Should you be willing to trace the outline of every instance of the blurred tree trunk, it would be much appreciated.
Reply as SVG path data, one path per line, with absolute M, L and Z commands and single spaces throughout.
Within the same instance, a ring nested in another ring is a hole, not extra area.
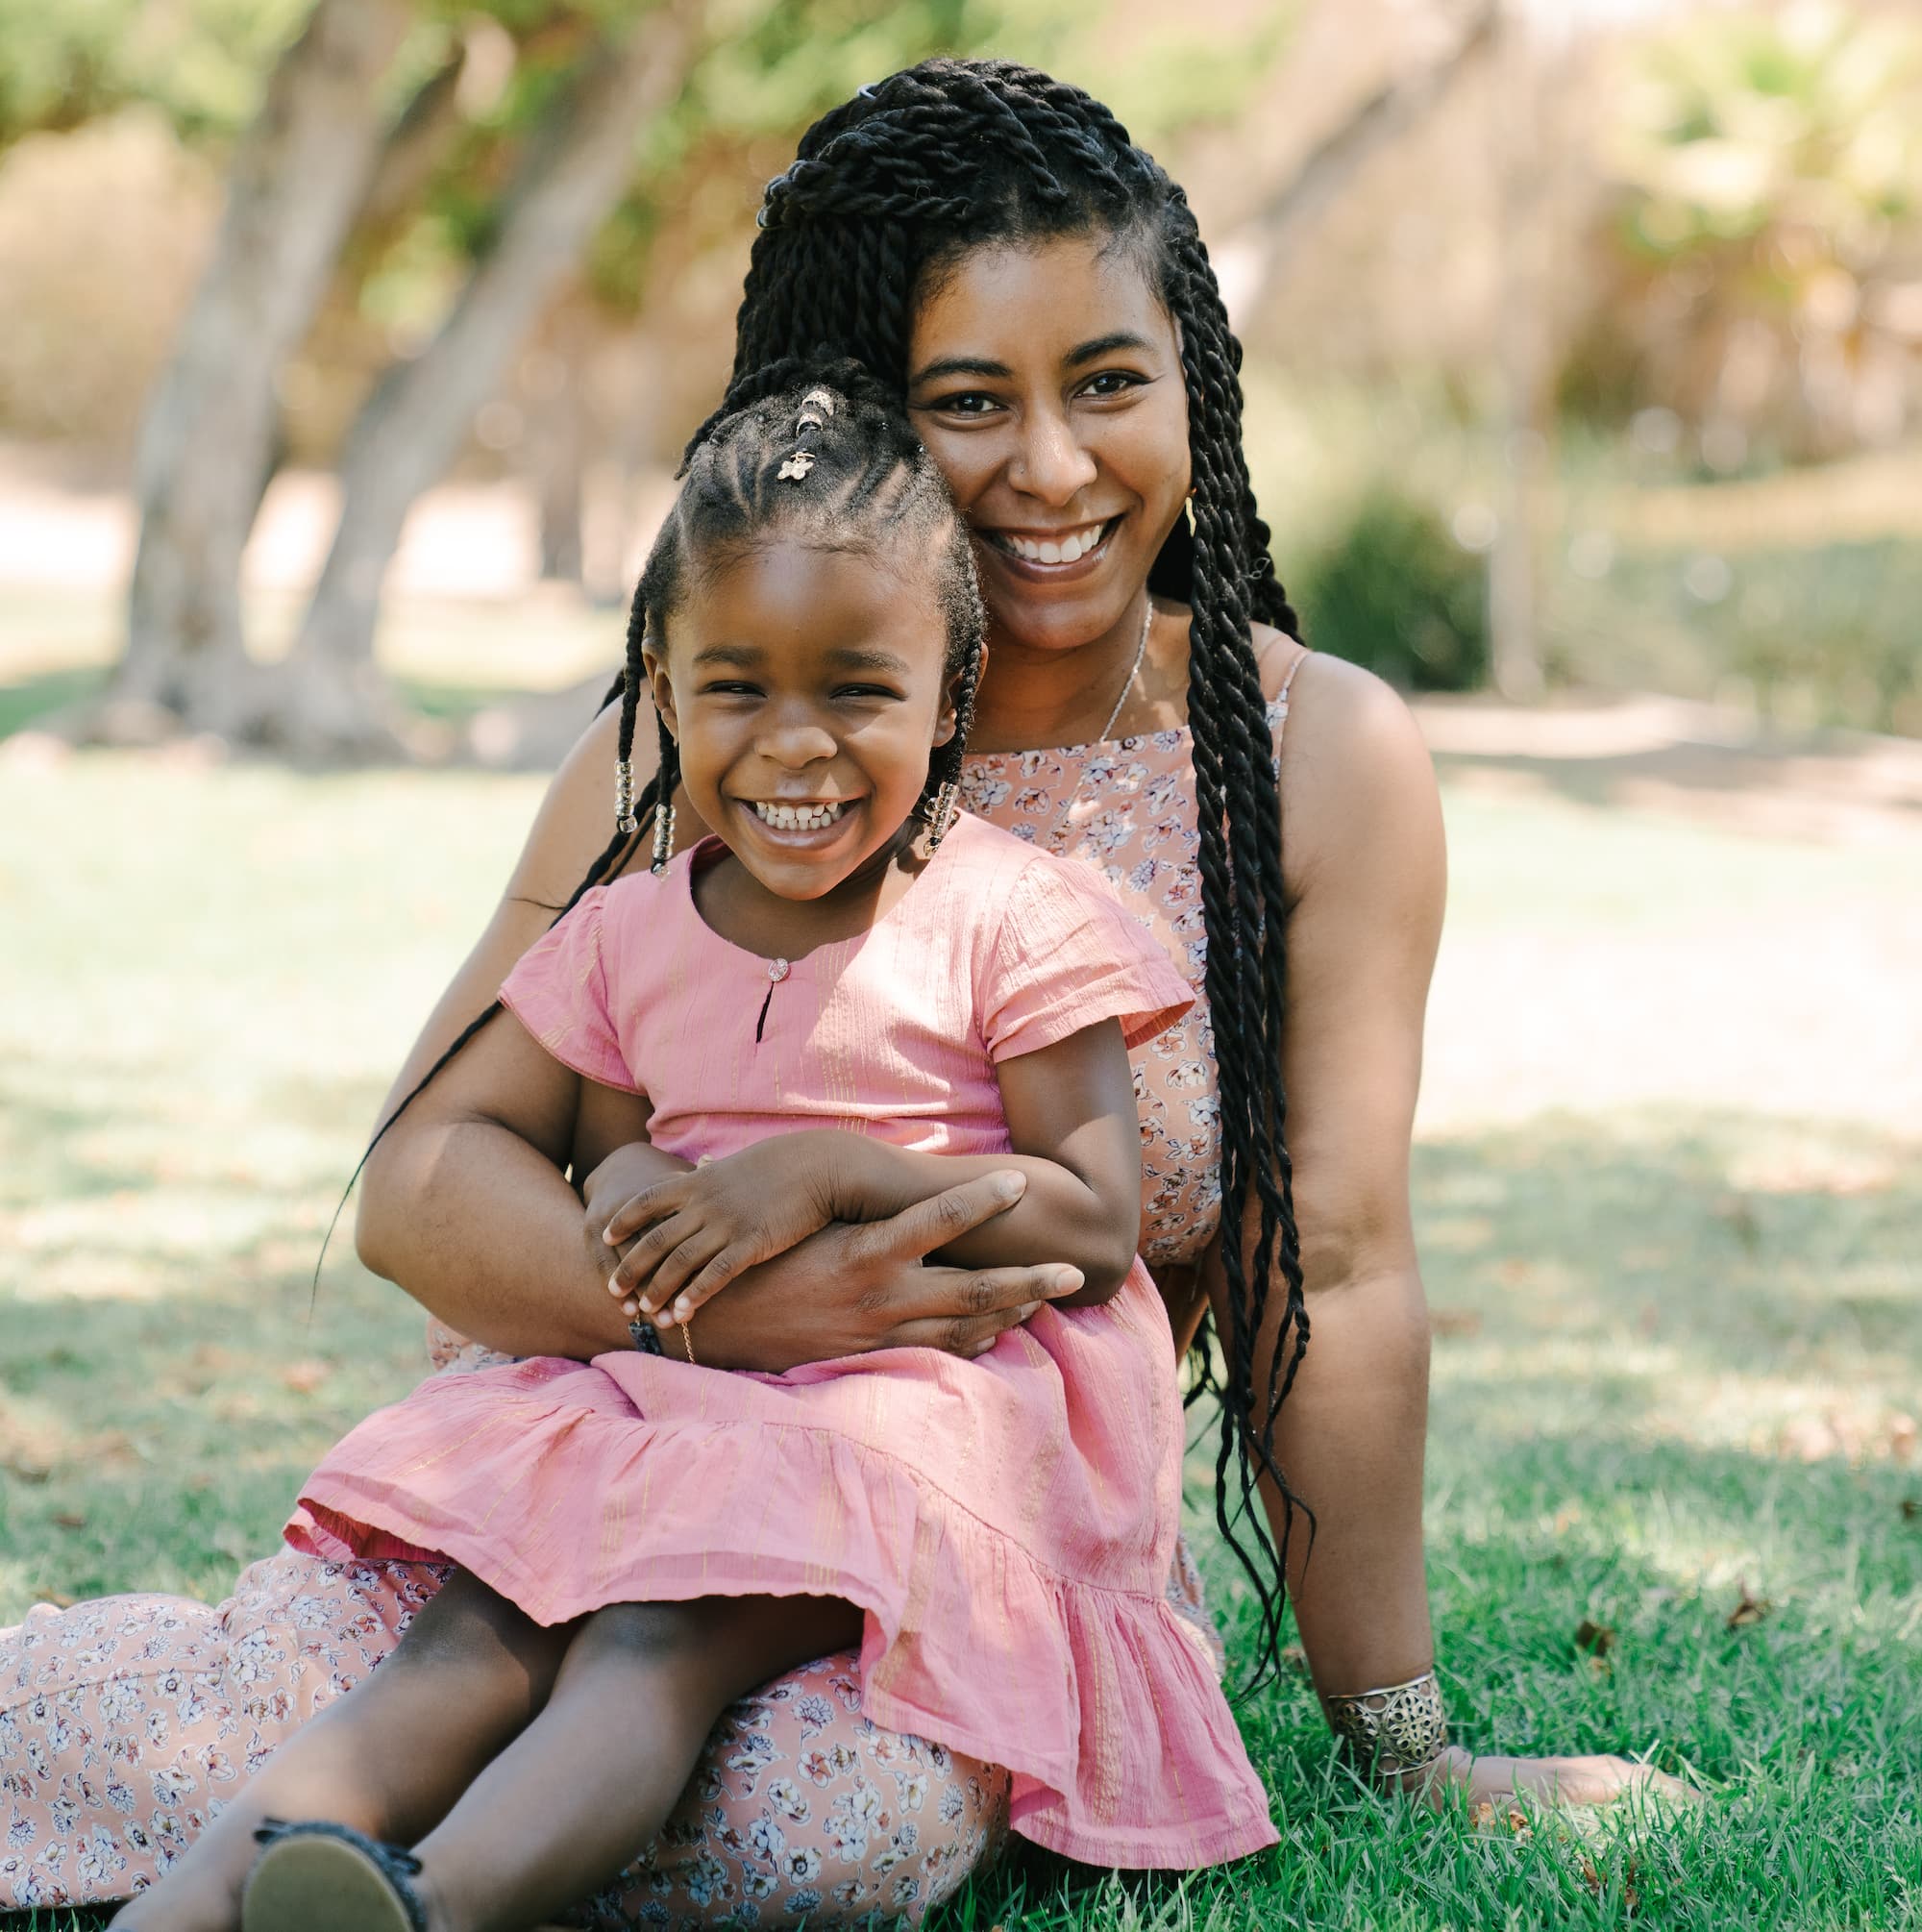
M 1490 553 L 1489 600 L 1491 673 L 1498 693 L 1515 703 L 1538 699 L 1543 686 L 1540 638 L 1540 558 L 1547 509 L 1551 439 L 1550 242 L 1545 214 L 1540 65 L 1523 0 L 1505 0 L 1499 51 L 1500 78 L 1494 132 L 1501 222 L 1495 348 L 1500 399 L 1496 535 Z
M 1368 161 L 1414 132 L 1445 97 L 1462 72 L 1496 40 L 1501 0 L 1478 0 L 1457 22 L 1452 37 L 1429 59 L 1396 73 L 1361 100 L 1344 119 L 1320 139 L 1226 238 L 1218 252 L 1236 264 L 1237 309 L 1248 317 L 1258 314 L 1296 239 L 1334 203 Z
M 149 735 L 174 723 L 229 733 L 244 723 L 258 672 L 244 649 L 239 600 L 240 558 L 275 458 L 279 376 L 306 333 L 375 165 L 384 132 L 379 87 L 411 22 L 407 0 L 321 0 L 270 79 L 263 109 L 234 155 L 228 202 L 210 260 L 146 414 L 135 469 L 141 528 L 130 592 L 126 652 L 89 726 L 102 736 Z
M 336 535 L 262 730 L 275 739 L 310 752 L 363 752 L 392 741 L 392 697 L 374 666 L 372 650 L 382 584 L 410 506 L 455 458 L 478 408 L 498 388 L 513 354 L 628 180 L 636 130 L 679 92 L 696 54 L 691 0 L 667 0 L 618 39 L 598 41 L 536 130 L 521 166 L 504 195 L 496 239 L 471 275 L 441 329 L 422 355 L 392 369 L 377 386 L 350 433 L 341 462 L 342 507 Z
M 576 288 L 554 305 L 541 360 L 543 380 L 530 398 L 531 409 L 530 458 L 539 515 L 540 575 L 544 581 L 584 583 L 584 476 L 590 458 L 590 433 L 584 380 L 595 338 L 587 291 Z

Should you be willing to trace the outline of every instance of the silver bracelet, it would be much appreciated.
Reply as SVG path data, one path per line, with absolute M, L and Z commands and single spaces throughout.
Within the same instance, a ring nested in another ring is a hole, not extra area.
M 1330 1727 L 1379 1779 L 1424 1769 L 1433 1763 L 1447 1745 L 1447 1721 L 1437 1677 L 1432 1670 L 1403 1683 L 1323 1699 Z

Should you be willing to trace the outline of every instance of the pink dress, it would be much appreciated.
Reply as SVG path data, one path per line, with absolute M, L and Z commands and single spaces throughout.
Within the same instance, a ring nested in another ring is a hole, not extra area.
M 1266 1800 L 1212 1670 L 1164 1595 L 1178 1526 L 1183 1436 L 1168 1317 L 1141 1261 L 1104 1307 L 1044 1310 L 972 1362 L 929 1349 L 890 1350 L 769 1375 L 724 1373 L 628 1350 L 581 1364 L 548 1357 L 432 1381 L 348 1435 L 303 1488 L 287 1540 L 322 1557 L 456 1561 L 547 1624 L 611 1603 L 755 1593 L 839 1595 L 864 1611 L 860 1703 L 870 1719 L 1007 1767 L 1013 1829 L 1063 1854 L 1103 1866 L 1195 1868 L 1275 1843 Z M 590 1079 L 648 1095 L 655 1144 L 693 1160 L 802 1127 L 845 1128 L 923 1152 L 993 1155 L 1009 1148 L 995 1066 L 1117 1016 L 1132 1048 L 1161 1033 L 1193 999 L 1165 954 L 1089 872 L 963 815 L 921 878 L 868 932 L 819 949 L 781 971 L 715 935 L 696 911 L 691 879 L 714 845 L 590 895 L 516 966 L 502 998 L 546 1048 Z

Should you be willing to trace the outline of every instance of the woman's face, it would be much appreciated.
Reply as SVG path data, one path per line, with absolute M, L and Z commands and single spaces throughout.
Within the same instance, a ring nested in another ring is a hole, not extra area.
M 918 305 L 909 349 L 907 403 L 916 429 L 947 478 L 975 537 L 983 590 L 998 640 L 1037 650 L 1073 649 L 1129 621 L 1153 560 L 1179 515 L 1191 483 L 1186 398 L 1174 326 L 1134 252 L 1099 235 L 977 247 L 926 288 Z

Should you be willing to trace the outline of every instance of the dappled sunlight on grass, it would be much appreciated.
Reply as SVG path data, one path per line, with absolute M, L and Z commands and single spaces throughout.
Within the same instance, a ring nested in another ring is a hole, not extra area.
M 1780 845 L 1562 803 L 1450 795 L 1456 886 L 1413 1186 L 1437 1333 L 1426 1525 L 1441 1667 L 1462 1741 L 1505 1751 L 1644 1750 L 1715 1788 L 1704 1818 L 1644 1830 L 1452 1825 L 1376 1800 L 1333 1763 L 1312 1691 L 1298 1667 L 1239 1713 L 1284 1838 L 1279 1851 L 1223 1871 L 1064 1892 L 1060 1867 L 1023 1857 L 966 1893 L 943 1924 L 1030 1927 L 1604 1926 L 1638 1923 L 1877 1926 L 1904 1922 L 1922 1840 L 1900 1767 L 1922 1759 L 1922 1467 L 1913 1433 L 1922 1388 L 1922 1161 L 1905 1097 L 1917 1077 L 1913 1028 L 1888 1038 L 1887 1016 L 1911 1010 L 1922 935 L 1906 912 L 1915 852 Z M 215 1597 L 273 1544 L 295 1485 L 332 1439 L 425 1373 L 420 1311 L 360 1269 L 343 1230 L 312 1295 L 318 1243 L 393 1066 L 498 892 L 538 793 L 538 780 L 396 772 L 333 776 L 89 755 L 32 774 L 0 763 L 0 822 L 40 829 L 0 854 L 11 979 L 0 1040 L 0 1622 L 40 1599 L 142 1587 Z M 1191 1525 L 1232 1647 L 1251 1633 L 1252 1602 L 1211 1526 L 1212 1445 L 1190 1458 Z M 1851 953 L 1846 983 L 1822 980 L 1836 947 Z

